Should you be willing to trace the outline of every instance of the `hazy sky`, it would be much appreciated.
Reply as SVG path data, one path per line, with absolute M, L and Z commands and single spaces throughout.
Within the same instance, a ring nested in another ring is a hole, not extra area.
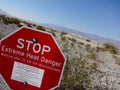
M 120 41 L 120 0 L 0 0 L 0 8 L 4 10 L 12 15 L 16 16 L 20 18 L 29 20 L 34 22 L 47 23 L 55 24 L 63 26 L 74 29 L 80 31 L 91 33 L 104 37 L 112 38 L 113 39 L 119 39 Z

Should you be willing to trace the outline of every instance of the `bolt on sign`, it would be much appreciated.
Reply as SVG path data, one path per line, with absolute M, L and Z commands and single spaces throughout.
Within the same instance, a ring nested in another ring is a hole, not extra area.
M 59 86 L 61 79 L 63 71 L 65 64 L 66 61 L 64 56 L 58 46 L 55 40 L 52 35 L 52 34 L 38 30 L 26 27 L 22 27 L 0 41 L 0 75 L 3 82 L 6 87 L 6 88 L 14 90 L 50 90 L 54 89 Z

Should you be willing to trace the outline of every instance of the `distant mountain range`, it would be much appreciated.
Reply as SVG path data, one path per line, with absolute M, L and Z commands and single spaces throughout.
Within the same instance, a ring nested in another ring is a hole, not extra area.
M 3 10 L 1 8 L 0 10 L 0 14 L 7 15 L 11 16 L 9 15 L 11 14 L 9 14 Z
M 43 23 L 45 24 L 41 23 L 40 24 L 47 27 L 56 29 L 70 33 L 78 34 L 86 38 L 87 39 L 94 40 L 100 43 L 110 42 L 119 47 L 120 49 L 120 40 L 114 40 L 106 38 L 101 37 L 93 34 L 87 33 L 82 32 L 74 30 L 74 29 L 67 28 L 63 26 L 53 24 L 49 24 Z M 11 16 L 10 14 L 1 9 L 0 10 L 0 14 L 2 14 L 6 15 Z
M 44 26 L 56 29 L 67 32 L 71 33 L 78 34 L 86 38 L 87 39 L 94 40 L 100 43 L 103 43 L 108 42 L 112 43 L 120 48 L 120 40 L 115 40 L 107 38 L 105 38 L 98 36 L 94 34 L 81 32 L 73 29 L 67 28 L 63 26 L 51 24 L 43 24 Z

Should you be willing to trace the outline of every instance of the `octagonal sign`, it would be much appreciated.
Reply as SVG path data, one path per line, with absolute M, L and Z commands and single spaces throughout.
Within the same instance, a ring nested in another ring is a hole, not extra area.
M 0 45 L 0 79 L 3 81 L 1 81 L 3 84 L 3 88 L 5 88 L 15 90 L 48 90 L 53 89 L 59 86 L 65 64 L 65 58 L 58 46 L 55 40 L 51 34 L 49 33 L 43 32 L 39 30 L 33 29 L 27 27 L 23 27 L 18 30 L 14 32 L 10 35 L 1 40 Z

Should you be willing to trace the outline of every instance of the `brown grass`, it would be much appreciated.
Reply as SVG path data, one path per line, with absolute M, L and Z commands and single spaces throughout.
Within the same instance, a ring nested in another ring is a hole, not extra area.
M 104 43 L 103 45 L 105 50 L 108 51 L 113 54 L 118 54 L 119 50 L 116 46 L 111 43 Z

